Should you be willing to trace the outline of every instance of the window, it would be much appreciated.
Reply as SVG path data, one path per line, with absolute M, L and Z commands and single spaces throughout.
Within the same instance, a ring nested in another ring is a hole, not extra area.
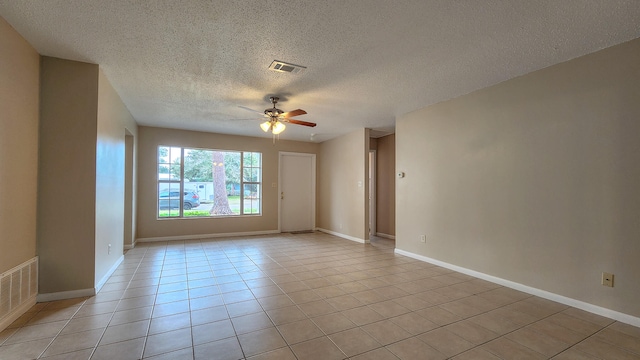
M 261 153 L 255 152 L 231 151 L 186 148 L 165 146 L 158 146 L 158 218 L 231 216 L 238 215 L 261 215 L 261 174 Z

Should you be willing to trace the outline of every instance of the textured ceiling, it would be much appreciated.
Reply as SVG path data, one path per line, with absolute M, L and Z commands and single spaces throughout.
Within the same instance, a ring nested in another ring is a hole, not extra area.
M 278 107 L 286 111 L 301 108 L 309 113 L 297 119 L 319 123 L 316 129 L 290 125 L 280 138 L 308 141 L 315 132 L 314 141 L 322 141 L 361 127 L 373 128 L 378 135 L 394 128 L 396 116 L 542 68 L 611 46 L 640 36 L 640 0 L 494 0 L 404 0 L 222 1 L 200 0 L 179 1 L 69 0 L 27 1 L 21 0 L 0 0 L 0 14 L 43 55 L 99 64 L 139 124 L 144 125 L 265 137 L 259 127 L 259 120 L 238 120 L 255 117 L 239 105 L 262 111 L 269 106 L 268 95 L 280 95 L 283 100 Z M 277 73 L 266 69 L 274 59 L 307 66 L 302 74 Z

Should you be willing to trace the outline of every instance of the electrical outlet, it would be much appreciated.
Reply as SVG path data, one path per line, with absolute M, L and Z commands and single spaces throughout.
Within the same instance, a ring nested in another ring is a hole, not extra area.
M 420 242 L 422 243 L 426 243 L 426 235 L 421 235 L 420 238 Z
M 610 287 L 614 287 L 614 274 L 603 272 L 602 275 L 602 285 L 605 286 Z
M 112 253 L 111 252 L 111 249 L 112 245 L 110 244 L 108 244 L 108 254 Z

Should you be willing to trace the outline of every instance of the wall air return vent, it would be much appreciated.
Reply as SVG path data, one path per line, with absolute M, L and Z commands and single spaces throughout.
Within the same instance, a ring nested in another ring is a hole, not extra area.
M 279 72 L 294 73 L 299 73 L 305 70 L 307 68 L 306 67 L 298 65 L 288 63 L 276 60 L 274 60 L 269 67 L 269 69 L 275 71 Z

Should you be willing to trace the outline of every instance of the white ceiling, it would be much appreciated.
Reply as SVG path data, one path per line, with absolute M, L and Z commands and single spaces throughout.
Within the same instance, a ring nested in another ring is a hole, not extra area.
M 377 134 L 393 131 L 396 116 L 542 68 L 636 38 L 640 36 L 640 1 L 636 0 L 394 0 L 301 0 L 223 1 L 199 0 L 180 1 L 80 0 L 50 0 L 44 1 L 0 0 L 0 14 L 43 55 L 99 64 L 139 124 L 144 125 L 254 136 L 268 136 L 259 129 L 260 120 L 235 120 L 255 117 L 239 105 L 262 111 L 269 106 L 268 95 L 280 95 L 284 100 L 277 106 L 285 111 L 301 108 L 309 113 L 297 119 L 319 123 L 316 129 L 290 125 L 280 138 L 308 141 L 315 132 L 314 141 L 322 141 L 364 126 L 377 130 Z M 302 74 L 277 73 L 266 69 L 276 59 L 308 67 Z

